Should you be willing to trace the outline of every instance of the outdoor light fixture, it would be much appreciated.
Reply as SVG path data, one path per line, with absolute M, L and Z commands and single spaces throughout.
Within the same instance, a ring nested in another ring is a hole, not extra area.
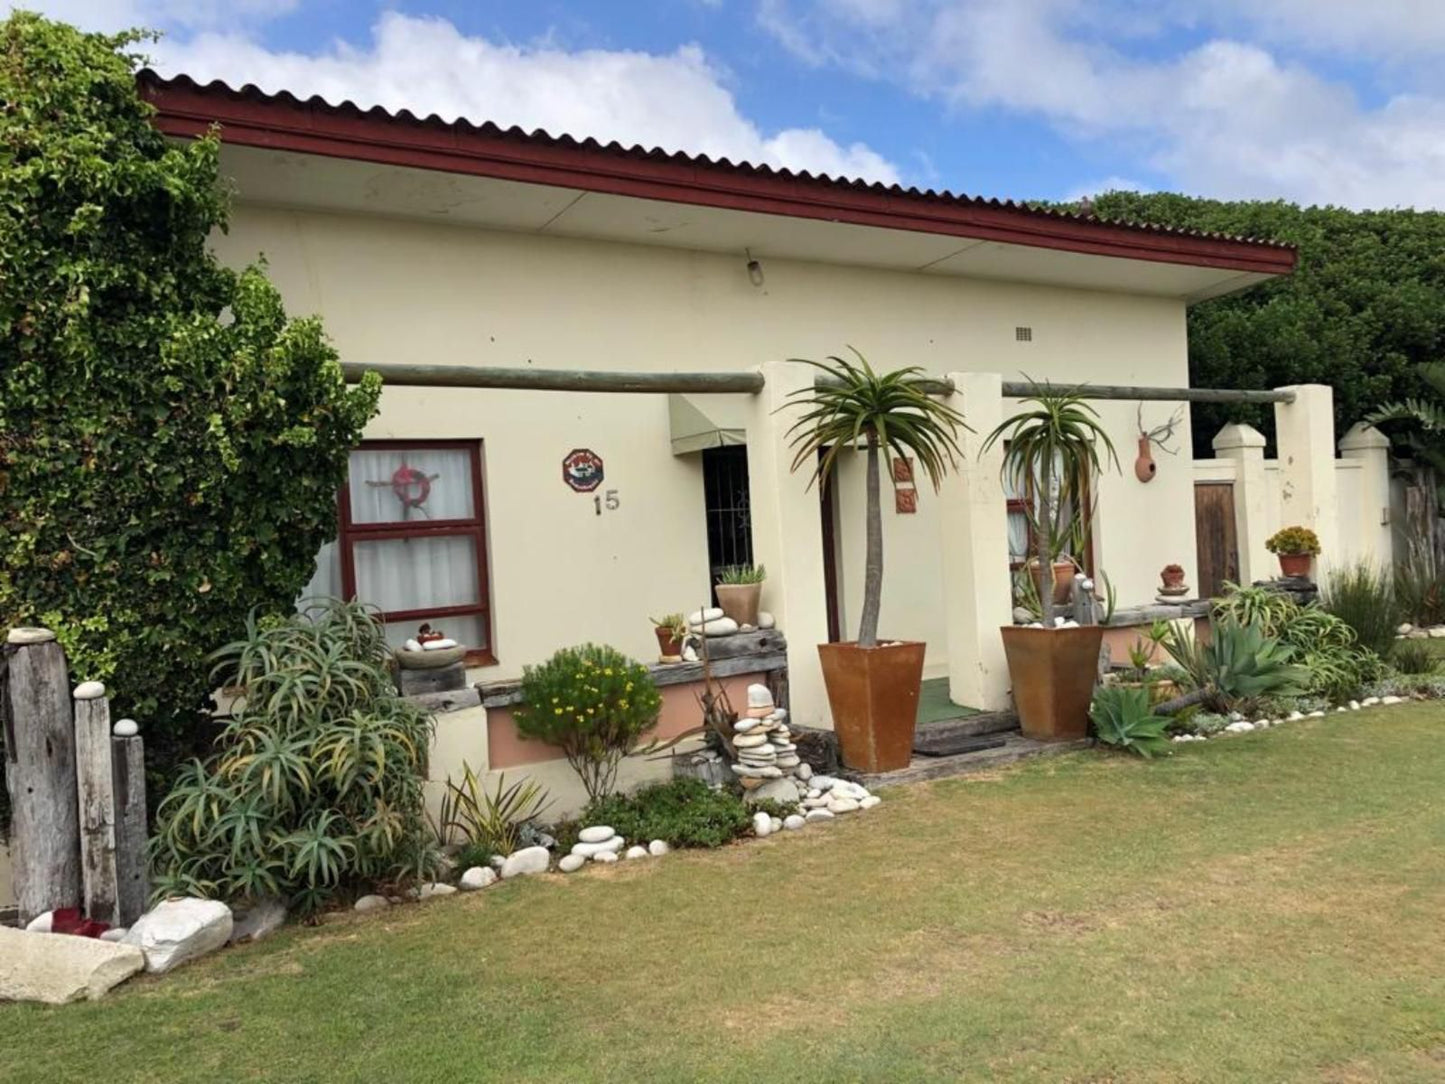
M 750 282 L 756 287 L 763 286 L 765 279 L 764 273 L 761 265 L 759 261 L 751 256 L 750 250 L 745 250 L 747 261 L 746 267 Z

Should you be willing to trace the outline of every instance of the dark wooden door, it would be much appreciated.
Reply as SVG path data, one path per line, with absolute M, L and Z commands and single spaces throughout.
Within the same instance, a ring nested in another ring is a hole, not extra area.
M 1197 482 L 1195 486 L 1195 500 L 1197 559 L 1200 597 L 1207 598 L 1220 595 L 1224 581 L 1238 582 L 1239 568 L 1233 486 L 1232 482 Z
M 837 509 L 835 492 L 837 472 L 835 464 L 828 477 L 820 482 L 820 507 L 822 530 L 822 555 L 826 600 L 826 607 L 829 643 L 842 641 L 836 553 L 836 539 Z M 820 462 L 825 453 L 821 448 L 818 453 Z

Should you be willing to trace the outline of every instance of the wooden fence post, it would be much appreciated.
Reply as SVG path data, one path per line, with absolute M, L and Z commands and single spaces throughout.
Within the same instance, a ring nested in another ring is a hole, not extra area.
M 104 684 L 88 680 L 74 690 L 75 706 L 76 776 L 78 798 L 83 899 L 83 911 L 87 918 L 114 926 L 118 924 L 117 906 L 118 900 L 114 798 L 109 709 Z
M 116 725 L 116 734 L 111 740 L 114 779 L 116 866 L 118 888 L 117 925 L 129 927 L 145 912 L 149 888 L 146 846 L 147 834 L 146 791 L 143 738 L 131 732 L 133 721 L 121 720 Z
M 76 787 L 75 737 L 65 654 L 50 630 L 35 628 L 10 629 L 4 651 L 3 687 L 0 691 L 0 723 L 4 726 L 7 788 L 12 809 L 11 850 L 19 917 L 22 924 L 47 911 L 81 904 L 81 875 Z

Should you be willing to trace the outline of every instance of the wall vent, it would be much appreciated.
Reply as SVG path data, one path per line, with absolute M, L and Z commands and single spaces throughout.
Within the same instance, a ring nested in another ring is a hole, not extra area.
M 1029 326 L 1016 326 L 1015 331 L 1016 342 L 1032 342 L 1032 328 Z

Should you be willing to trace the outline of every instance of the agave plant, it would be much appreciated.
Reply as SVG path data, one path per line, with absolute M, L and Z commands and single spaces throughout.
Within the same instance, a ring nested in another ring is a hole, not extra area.
M 928 376 L 920 367 L 907 367 L 880 375 L 860 352 L 849 346 L 857 361 L 830 355 L 824 362 L 797 359 L 818 369 L 822 375 L 815 386 L 794 393 L 795 403 L 805 410 L 787 432 L 795 453 L 792 470 L 809 465 L 813 483 L 826 486 L 841 452 L 863 446 L 866 451 L 866 547 L 863 604 L 857 641 L 860 647 L 876 647 L 884 562 L 880 494 L 880 453 L 886 450 L 901 458 L 914 460 L 936 491 L 946 470 L 954 466 L 962 453 L 956 441 L 957 428 L 969 429 L 960 412 L 927 394 L 917 383 Z
M 1022 403 L 1033 405 L 1005 420 L 988 435 L 982 447 L 985 452 L 1002 440 L 1004 447 L 1002 474 L 1006 482 L 1017 481 L 1027 488 L 1026 510 L 1044 583 L 1050 583 L 1053 560 L 1070 548 L 1077 554 L 1092 514 L 1093 478 L 1102 472 L 1105 460 L 1118 469 L 1117 454 L 1094 409 L 1085 401 L 1083 388 L 1056 390 L 1051 385 L 1034 383 Z M 1053 624 L 1053 590 L 1041 590 L 1040 607 L 1045 626 Z M 1101 446 L 1107 457 L 1099 456 Z
M 1224 619 L 1213 621 L 1207 643 L 1174 625 L 1162 641 L 1164 648 L 1185 673 L 1191 692 L 1156 707 L 1159 714 L 1170 714 L 1202 702 L 1212 711 L 1226 713 L 1239 705 L 1267 696 L 1291 696 L 1304 692 L 1311 679 L 1306 668 L 1297 664 L 1295 648 L 1267 635 L 1259 626 Z
M 1168 750 L 1169 744 L 1166 729 L 1170 721 L 1167 717 L 1154 715 L 1147 689 L 1137 686 L 1105 685 L 1096 691 L 1089 713 L 1097 738 L 1105 744 L 1136 753 L 1147 758 Z

